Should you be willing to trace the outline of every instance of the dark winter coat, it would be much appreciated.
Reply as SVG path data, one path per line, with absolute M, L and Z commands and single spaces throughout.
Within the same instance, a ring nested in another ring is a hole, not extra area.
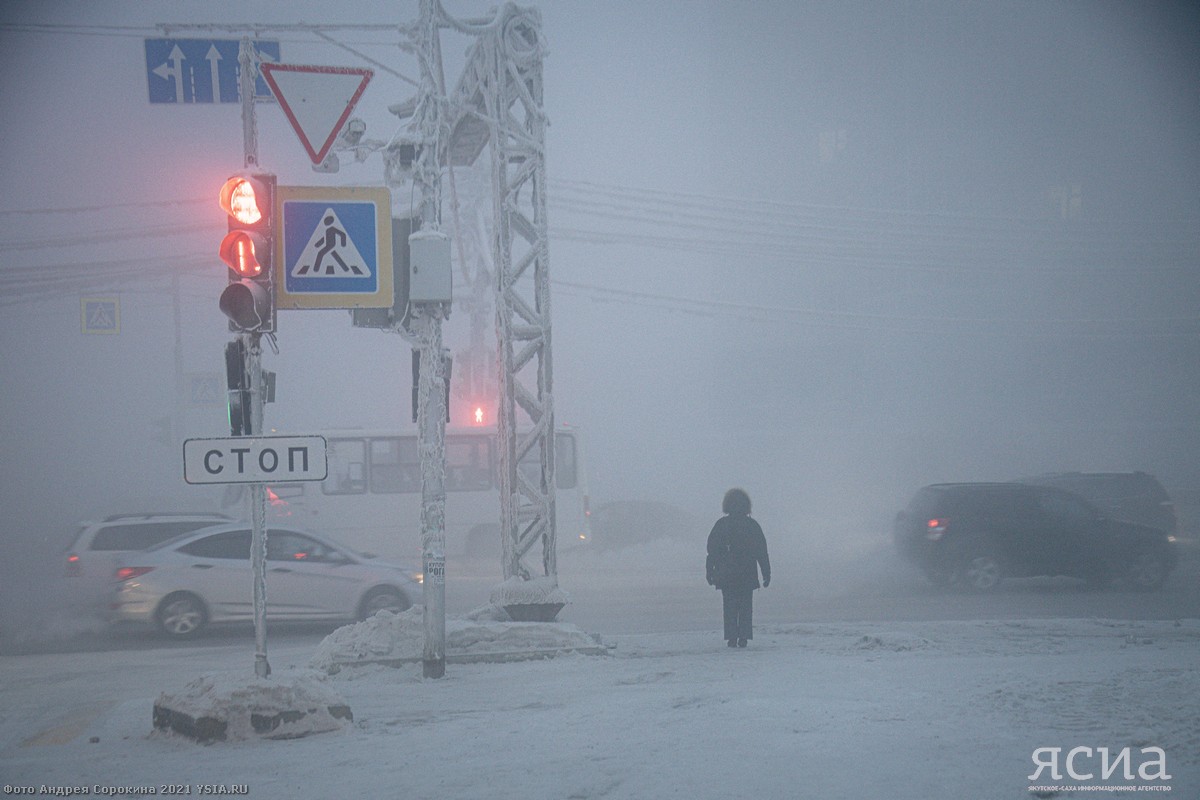
M 770 583 L 770 566 L 765 537 L 759 524 L 751 517 L 741 514 L 729 514 L 718 519 L 709 535 L 707 543 L 707 581 L 723 591 L 751 590 L 759 588 L 759 570 L 764 584 Z

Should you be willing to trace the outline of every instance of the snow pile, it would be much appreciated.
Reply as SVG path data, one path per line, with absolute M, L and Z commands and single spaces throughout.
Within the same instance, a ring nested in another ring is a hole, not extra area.
M 222 739 L 235 741 L 259 738 L 297 738 L 311 734 L 339 730 L 349 715 L 349 705 L 340 695 L 323 684 L 323 676 L 309 672 L 273 679 L 249 677 L 242 672 L 206 674 L 192 681 L 181 692 L 160 694 L 155 707 L 186 715 L 194 720 L 210 719 L 225 723 Z
M 446 655 L 449 661 L 456 656 L 499 656 L 594 650 L 598 645 L 596 640 L 573 624 L 557 623 L 512 622 L 502 607 L 486 605 L 460 617 L 446 617 Z M 423 606 L 415 606 L 399 614 L 383 611 L 362 622 L 340 628 L 322 640 L 310 662 L 312 668 L 335 674 L 343 665 L 385 662 L 400 663 L 419 660 L 423 656 L 424 641 Z

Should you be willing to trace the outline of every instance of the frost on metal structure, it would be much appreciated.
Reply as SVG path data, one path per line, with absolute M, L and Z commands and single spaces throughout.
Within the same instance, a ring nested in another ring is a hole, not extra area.
M 420 380 L 418 410 L 419 444 L 422 479 L 421 529 L 425 642 L 423 657 L 424 677 L 441 678 L 445 668 L 445 414 L 445 400 L 441 389 L 445 375 L 441 323 L 449 309 L 435 302 L 413 302 L 410 332 L 419 342 Z M 413 127 L 418 138 L 419 151 L 413 171 L 413 182 L 420 191 L 420 229 L 409 237 L 410 247 L 415 239 L 440 236 L 441 197 L 439 163 L 445 140 L 442 135 L 444 116 L 442 109 L 445 93 L 438 28 L 440 4 L 435 0 L 422 0 L 420 19 L 415 34 L 421 77 Z
M 557 582 L 555 511 L 554 418 L 552 383 L 550 289 L 547 235 L 542 64 L 544 51 L 539 10 L 508 3 L 486 24 L 460 23 L 444 16 L 444 23 L 476 37 L 460 80 L 450 99 L 450 142 L 446 157 L 451 167 L 471 165 L 488 144 L 491 152 L 494 220 L 492 237 L 499 358 L 499 411 L 501 518 L 504 578 L 530 580 L 536 575 Z M 541 568 L 531 572 L 524 557 L 541 544 Z M 535 456 L 538 470 L 517 468 L 523 462 L 532 467 Z

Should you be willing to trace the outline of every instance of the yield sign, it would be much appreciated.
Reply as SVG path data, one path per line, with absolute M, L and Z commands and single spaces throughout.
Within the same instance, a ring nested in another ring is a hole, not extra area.
M 372 70 L 361 68 L 292 65 L 263 63 L 260 68 L 264 78 L 302 143 L 314 165 L 321 164 L 329 152 L 337 135 L 345 124 L 373 74 Z

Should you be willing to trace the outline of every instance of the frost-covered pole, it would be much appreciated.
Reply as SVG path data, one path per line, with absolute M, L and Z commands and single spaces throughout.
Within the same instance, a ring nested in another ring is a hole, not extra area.
M 442 349 L 441 319 L 449 312 L 449 303 L 414 302 L 412 327 L 420 346 L 418 401 L 419 450 L 422 474 L 421 540 L 422 544 L 424 624 L 423 676 L 429 678 L 441 678 L 445 671 L 445 440 L 446 400 L 444 392 L 445 366 Z M 415 120 L 420 140 L 420 149 L 412 177 L 420 190 L 420 230 L 409 238 L 426 237 L 440 228 L 440 150 L 445 91 L 441 79 L 441 57 L 438 31 L 437 0 L 421 0 L 417 51 L 422 71 Z
M 250 487 L 252 530 L 251 560 L 253 577 L 253 610 L 256 648 L 254 669 L 257 677 L 266 678 L 271 671 L 267 655 L 266 614 L 266 501 L 265 484 L 253 483 Z M 249 37 L 242 37 L 239 48 L 239 89 L 241 101 L 244 139 L 244 167 L 248 170 L 258 167 L 257 127 L 254 102 L 256 81 L 258 72 L 255 52 Z M 247 360 L 251 400 L 251 434 L 259 437 L 263 432 L 264 396 L 261 363 L 261 334 L 257 333 L 242 333 Z
M 265 524 L 266 510 L 266 493 L 264 483 L 253 483 L 250 487 L 250 497 L 252 517 L 252 539 L 251 556 L 253 576 L 255 641 L 256 645 L 255 674 L 259 677 L 267 678 L 271 671 L 267 656 L 266 617 L 266 556 L 267 536 Z M 263 436 L 264 389 L 261 366 L 261 335 L 257 333 L 246 334 L 249 376 L 251 403 L 251 431 L 254 436 Z
M 441 678 L 445 671 L 445 507 L 444 428 L 446 412 L 444 388 L 445 362 L 442 356 L 442 337 L 440 313 L 435 308 L 426 308 L 414 319 L 414 326 L 421 341 L 418 416 L 422 481 L 421 533 L 422 542 L 424 622 L 423 676 L 429 678 Z
M 244 149 L 244 167 L 247 169 L 258 168 L 258 151 L 256 119 L 254 101 L 258 73 L 257 54 L 249 37 L 243 36 L 239 43 L 239 88 L 242 110 Z M 218 90 L 214 85 L 214 96 Z

